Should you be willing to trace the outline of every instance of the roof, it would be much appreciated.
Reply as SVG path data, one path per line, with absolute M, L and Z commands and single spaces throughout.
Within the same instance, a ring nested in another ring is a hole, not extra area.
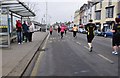
M 8 8 L 10 12 L 14 13 L 23 17 L 35 16 L 35 13 L 30 10 L 24 3 L 25 2 L 21 2 L 18 0 L 5 0 L 1 2 L 2 4 L 2 6 L 0 7 L 4 8 Z
M 75 11 L 75 13 L 79 13 L 80 10 L 79 9 Z

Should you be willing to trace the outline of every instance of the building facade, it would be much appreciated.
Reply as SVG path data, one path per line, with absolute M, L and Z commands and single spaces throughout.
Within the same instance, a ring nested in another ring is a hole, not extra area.
M 84 4 L 80 9 L 80 24 L 85 25 L 86 21 L 86 14 L 87 4 Z
M 79 25 L 80 23 L 80 16 L 79 12 L 80 10 L 79 9 L 75 11 L 74 18 L 74 24 Z
M 118 3 L 118 9 L 120 9 L 120 0 Z M 118 16 L 120 19 L 120 10 L 118 10 Z
M 108 30 L 108 29 L 112 29 L 112 28 L 115 23 L 115 18 L 118 17 L 120 18 L 120 9 L 119 11 L 120 5 L 120 1 L 108 0 L 98 0 L 96 1 L 92 0 L 93 2 L 88 1 L 88 4 L 84 4 L 80 9 L 80 23 L 84 25 L 85 25 L 87 24 L 89 19 L 93 19 L 93 20 L 97 27 L 99 31 L 103 31 L 104 32 Z
M 118 12 L 118 8 L 117 10 L 118 6 L 118 2 L 117 2 L 110 0 L 101 0 L 98 2 L 96 2 L 94 6 L 95 6 L 95 16 L 94 20 L 96 21 L 93 21 L 97 24 L 96 25 L 101 29 L 99 30 L 104 32 L 108 30 L 108 29 L 112 29 L 112 28 L 115 23 L 115 21 L 114 21 L 117 16 Z

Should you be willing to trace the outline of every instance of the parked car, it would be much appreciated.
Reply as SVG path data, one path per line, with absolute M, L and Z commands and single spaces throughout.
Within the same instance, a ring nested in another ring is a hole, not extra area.
M 95 30 L 95 35 L 100 36 L 102 36 L 102 32 L 101 31 Z
M 86 34 L 88 32 L 83 28 L 79 28 L 78 31 L 80 33 Z
M 113 34 L 110 30 L 109 28 L 107 31 L 102 33 L 103 36 L 106 37 L 112 37 L 113 35 Z
M 69 32 L 72 32 L 72 27 L 70 27 L 68 28 Z

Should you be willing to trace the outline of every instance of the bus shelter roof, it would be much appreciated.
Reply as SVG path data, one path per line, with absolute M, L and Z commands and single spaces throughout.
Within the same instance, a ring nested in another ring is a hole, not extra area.
M 10 12 L 14 13 L 23 17 L 26 17 L 35 16 L 35 14 L 36 13 L 32 12 L 32 10 L 28 9 L 30 8 L 23 3 L 25 2 L 21 2 L 18 0 L 3 0 L 1 3 L 1 7 L 4 8 L 8 8 Z

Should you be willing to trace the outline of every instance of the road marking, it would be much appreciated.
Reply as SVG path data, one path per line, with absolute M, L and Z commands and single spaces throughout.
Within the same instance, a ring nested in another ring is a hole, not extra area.
M 89 50 L 90 49 L 86 46 L 84 46 L 85 48 Z
M 36 74 L 37 74 L 40 63 L 40 59 L 41 60 L 44 53 L 44 51 L 41 51 L 38 57 L 34 67 L 32 71 L 31 76 L 36 76 Z
M 50 35 L 48 35 L 46 39 L 43 47 L 41 48 L 44 49 L 45 49 L 47 44 L 48 39 Z
M 32 71 L 31 76 L 36 76 L 36 74 L 37 74 L 40 63 L 40 59 L 41 60 L 43 55 L 45 51 L 41 51 L 38 57 L 34 67 Z M 46 48 L 47 42 L 49 38 L 50 35 L 48 35 L 46 39 L 43 47 L 42 46 L 42 50 Z
M 75 42 L 80 45 L 82 44 L 79 42 Z
M 112 64 L 115 63 L 113 61 L 100 54 L 97 55 L 99 56 L 106 60 Z
M 48 41 L 51 43 L 52 43 L 52 41 Z

